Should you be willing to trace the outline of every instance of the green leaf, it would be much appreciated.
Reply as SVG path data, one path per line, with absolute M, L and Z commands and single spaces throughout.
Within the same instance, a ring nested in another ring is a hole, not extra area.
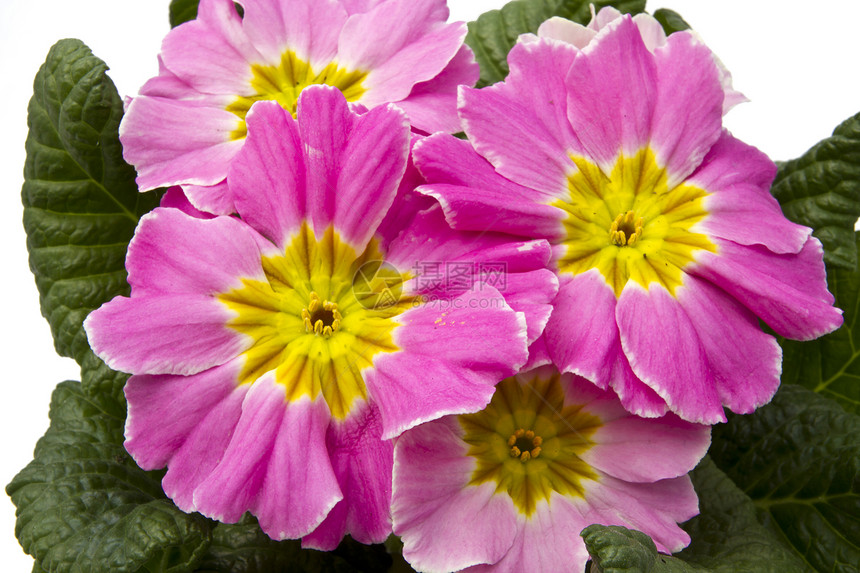
M 699 499 L 701 514 L 682 525 L 692 538 L 690 546 L 674 557 L 659 554 L 652 540 L 644 533 L 615 526 L 610 527 L 593 525 L 583 530 L 582 535 L 597 570 L 606 573 L 693 573 L 697 572 L 730 573 L 745 571 L 760 573 L 801 573 L 807 570 L 803 563 L 757 521 L 752 501 L 743 493 L 706 457 L 691 474 Z
M 781 164 L 771 191 L 780 203 L 785 216 L 793 221 L 813 228 L 813 233 L 822 243 L 825 249 L 824 258 L 829 270 L 836 266 L 848 269 L 856 268 L 858 261 L 856 244 L 854 240 L 854 225 L 860 215 L 860 113 L 844 122 L 835 129 L 832 136 L 815 145 L 801 157 Z
M 753 500 L 760 521 L 783 540 L 814 570 L 829 573 L 856 572 L 860 557 L 860 428 L 860 416 L 846 412 L 835 402 L 797 385 L 783 384 L 771 403 L 751 415 L 731 417 L 728 424 L 715 427 L 711 455 L 716 464 Z
M 521 33 L 535 33 L 542 22 L 554 16 L 559 16 L 586 25 L 591 19 L 590 5 L 593 4 L 596 12 L 605 6 L 614 6 L 621 11 L 634 14 L 644 11 L 646 0 L 513 0 L 499 10 L 494 10 L 484 13 L 468 25 L 469 31 L 465 41 L 473 50 L 482 71 L 477 87 L 483 87 L 502 80 L 508 75 L 507 55 Z
M 667 35 L 680 31 L 683 31 L 691 28 L 689 24 L 674 10 L 660 8 L 653 13 L 654 18 L 660 23 Z
M 185 22 L 196 19 L 197 15 L 199 0 L 171 0 L 169 7 L 169 21 L 171 29 Z
M 836 331 L 812 341 L 781 340 L 784 356 L 782 382 L 799 384 L 836 401 L 847 411 L 860 414 L 860 331 L 860 269 L 847 270 L 832 266 L 828 271 L 828 285 L 836 300 L 836 306 L 844 310 L 844 324 Z M 855 234 L 855 240 L 860 246 L 860 234 Z
M 77 382 L 64 382 L 57 387 L 52 397 L 49 429 L 37 445 L 33 461 L 16 476 L 6 489 L 17 509 L 16 536 L 26 552 L 33 556 L 41 569 L 55 573 L 113 572 L 117 573 L 143 571 L 174 573 L 189 571 L 202 558 L 210 543 L 211 523 L 198 514 L 184 514 L 165 498 L 160 486 L 161 472 L 146 472 L 138 468 L 122 447 L 124 419 L 115 415 L 117 407 L 108 396 L 88 395 Z
M 108 67 L 78 40 L 60 40 L 50 51 L 34 82 L 34 93 L 28 108 L 29 132 L 26 143 L 25 182 L 23 186 L 24 221 L 31 266 L 40 295 L 41 311 L 50 324 L 57 352 L 80 361 L 90 349 L 81 323 L 89 312 L 116 295 L 128 293 L 124 263 L 127 246 L 139 218 L 157 204 L 159 197 L 156 193 L 140 194 L 134 182 L 135 172 L 123 159 L 117 131 L 122 112 L 122 101 L 106 72 Z

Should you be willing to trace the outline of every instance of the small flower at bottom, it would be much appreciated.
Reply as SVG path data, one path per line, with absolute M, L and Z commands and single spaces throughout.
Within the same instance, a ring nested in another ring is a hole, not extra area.
M 404 558 L 420 571 L 528 571 L 533 572 L 582 571 L 589 556 L 578 533 L 590 524 L 621 525 L 648 533 L 662 552 L 677 552 L 689 543 L 689 537 L 677 524 L 698 514 L 697 498 L 687 474 L 705 454 L 710 442 L 710 427 L 685 422 L 672 414 L 654 420 L 628 414 L 613 393 L 601 390 L 575 375 L 561 374 L 552 367 L 544 367 L 501 381 L 489 406 L 481 412 L 443 418 L 406 431 L 396 442 L 393 506 L 394 532 L 402 537 Z
M 530 321 L 533 340 L 545 324 L 557 282 L 544 267 L 551 253 L 547 242 L 513 242 L 487 236 L 478 244 L 449 229 L 438 210 L 417 212 L 403 228 L 388 216 L 399 199 L 412 135 L 404 113 L 393 106 L 378 107 L 362 115 L 351 112 L 343 95 L 332 87 L 314 86 L 300 94 L 296 118 L 274 102 L 257 102 L 248 115 L 248 139 L 227 175 L 239 216 L 198 217 L 179 196 L 164 202 L 186 209 L 160 207 L 142 219 L 129 246 L 126 264 L 132 295 L 114 299 L 90 315 L 84 324 L 94 351 L 112 368 L 132 373 L 125 389 L 128 405 L 125 447 L 145 470 L 168 466 L 162 487 L 181 509 L 235 523 L 247 510 L 256 515 L 263 530 L 273 538 L 301 538 L 305 546 L 332 550 L 347 533 L 364 543 L 382 542 L 390 532 L 390 499 L 394 436 L 419 423 L 445 415 L 478 411 L 488 403 L 498 380 L 515 372 L 526 360 Z M 411 269 L 416 260 L 431 251 L 439 261 L 481 256 L 484 246 L 495 256 L 511 256 L 512 289 L 504 296 L 488 284 L 455 293 L 435 292 L 435 305 L 424 292 L 411 288 Z

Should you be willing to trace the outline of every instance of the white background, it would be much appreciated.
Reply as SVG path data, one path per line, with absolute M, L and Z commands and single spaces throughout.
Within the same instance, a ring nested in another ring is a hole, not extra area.
M 0 125 L 4 126 L 0 143 L 0 216 L 2 299 L 5 318 L 0 325 L 0 362 L 4 371 L 0 385 L 0 435 L 4 444 L 0 458 L 0 485 L 4 485 L 31 460 L 33 447 L 48 425 L 47 412 L 51 390 L 62 380 L 79 378 L 78 369 L 70 359 L 61 359 L 54 353 L 48 325 L 40 315 L 37 292 L 27 264 L 20 197 L 26 130 L 26 110 L 34 76 L 52 43 L 63 37 L 82 38 L 111 68 L 110 74 L 122 95 L 133 95 L 142 83 L 157 72 L 156 57 L 161 39 L 169 28 L 167 21 L 169 0 L 28 0 L 0 0 Z M 775 159 L 790 159 L 830 133 L 838 123 L 860 110 L 860 81 L 856 72 L 860 58 L 860 35 L 855 30 L 860 17 L 860 3 L 853 0 L 821 0 L 813 6 L 807 0 L 725 0 L 705 2 L 698 0 L 649 0 L 649 10 L 665 7 L 678 11 L 702 36 L 733 74 L 735 87 L 753 100 L 734 109 L 724 121 L 736 136 L 764 150 Z M 13 573 L 31 571 L 32 559 L 24 554 L 13 536 L 14 508 L 7 496 L 0 494 L 0 570 Z M 501 7 L 506 0 L 449 0 L 453 20 L 472 20 L 485 10 Z

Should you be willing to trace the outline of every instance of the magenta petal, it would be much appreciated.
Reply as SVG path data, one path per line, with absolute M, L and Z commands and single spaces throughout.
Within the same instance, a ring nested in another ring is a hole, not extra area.
M 333 468 L 343 496 L 321 524 L 310 534 L 302 538 L 302 546 L 323 550 L 334 550 L 347 532 L 355 540 L 367 544 L 383 542 L 391 532 L 391 499 L 394 443 L 389 440 L 382 440 L 382 426 L 378 410 L 374 405 L 365 405 L 342 421 L 332 421 L 327 433 L 327 444 Z
M 383 424 L 383 439 L 389 439 L 416 425 L 445 415 L 475 412 L 486 406 L 494 391 L 495 384 L 516 372 L 527 360 L 526 325 L 523 315 L 512 311 L 498 292 L 485 284 L 481 290 L 468 292 L 453 300 L 439 300 L 408 310 L 397 318 L 401 324 L 395 331 L 394 342 L 402 351 L 377 356 L 373 368 L 365 371 L 365 380 L 372 398 L 381 411 Z
M 707 352 L 708 360 L 722 402 L 734 412 L 745 414 L 770 401 L 780 382 L 782 351 L 774 338 L 762 331 L 754 314 L 722 291 L 709 283 L 692 277 L 687 277 L 685 287 L 679 294 L 679 301 L 695 326 L 700 342 Z
M 707 233 L 743 245 L 759 244 L 776 253 L 797 253 L 802 249 L 810 235 L 811 229 L 791 222 L 785 218 L 777 201 L 768 191 L 776 173 L 776 167 L 770 159 L 757 149 L 734 138 L 724 130 L 721 137 L 711 149 L 698 169 L 686 181 L 711 193 L 703 203 L 709 215 L 697 226 Z
M 225 365 L 213 368 L 192 376 L 158 375 L 136 375 L 131 377 L 124 388 L 129 410 L 126 421 L 124 446 L 142 468 L 150 470 L 165 467 L 187 438 L 209 413 L 236 391 L 239 365 L 234 361 Z M 232 433 L 232 427 L 226 433 Z
M 226 179 L 224 179 L 212 185 L 203 185 L 183 184 L 182 187 L 189 200 L 195 208 L 205 212 L 220 215 L 233 215 L 236 211 L 232 194 L 229 189 Z
M 623 349 L 635 374 L 665 400 L 671 410 L 687 421 L 710 424 L 726 420 L 707 358 L 693 323 L 677 300 L 662 287 L 655 285 L 646 290 L 636 283 L 628 282 L 618 300 L 616 315 Z
M 564 81 L 578 50 L 572 46 L 549 41 L 516 44 L 508 56 L 511 72 L 504 82 L 481 90 L 461 89 L 460 114 L 464 129 L 476 150 L 492 164 L 506 178 L 550 196 L 558 196 L 566 191 L 566 177 L 576 169 L 568 154 L 581 148 L 567 118 L 567 92 L 570 85 Z M 575 84 L 571 89 L 580 89 Z
M 653 110 L 657 96 L 657 73 L 653 56 L 645 46 L 636 26 L 627 15 L 607 25 L 573 62 L 567 77 L 567 84 L 572 87 L 567 94 L 568 118 L 587 156 L 597 163 L 605 173 L 610 173 L 620 153 L 631 156 L 648 144 L 651 134 Z
M 305 397 L 293 402 L 286 402 L 284 387 L 275 383 L 272 376 L 265 376 L 253 384 L 242 405 L 242 413 L 229 445 L 218 465 L 194 493 L 194 502 L 198 511 L 217 520 L 232 523 L 238 521 L 244 512 L 249 510 L 258 517 L 261 528 L 273 539 L 300 538 L 316 528 L 335 504 L 342 497 L 327 454 L 324 437 L 329 420 L 329 413 L 323 400 L 311 401 Z
M 119 129 L 125 159 L 137 168 L 138 174 L 137 183 L 142 191 L 179 184 L 190 184 L 204 186 L 217 184 L 224 180 L 230 162 L 241 147 L 243 140 L 232 140 L 229 134 L 239 126 L 239 118 L 224 109 L 208 105 L 204 106 L 160 98 L 138 96 L 132 101 Z
M 690 32 L 681 32 L 669 35 L 665 45 L 656 49 L 654 55 L 657 67 L 657 100 L 654 108 L 650 145 L 656 154 L 658 163 L 666 168 L 669 189 L 673 188 L 693 172 L 720 136 L 722 121 L 723 92 L 712 52 Z
M 92 312 L 83 323 L 94 352 L 114 370 L 144 374 L 173 374 L 190 375 L 227 362 L 246 349 L 249 341 L 244 336 L 229 328 L 226 324 L 234 315 L 226 306 L 211 298 L 199 295 L 173 294 L 130 299 L 119 296 Z
M 834 299 L 827 289 L 822 247 L 818 239 L 811 236 L 799 253 L 782 255 L 775 254 L 762 247 L 738 245 L 730 241 L 715 239 L 719 254 L 704 253 L 690 270 L 695 274 L 710 281 L 745 305 L 779 334 L 792 339 L 810 340 L 834 330 L 842 324 L 842 311 L 832 306 Z
M 129 246 L 127 258 L 128 280 L 136 297 L 172 294 L 189 294 L 212 295 L 240 287 L 242 278 L 266 280 L 261 265 L 261 253 L 255 239 L 243 223 L 231 217 L 208 219 L 195 218 L 175 209 L 158 208 L 142 218 Z
M 306 186 L 307 174 L 302 141 L 299 136 L 298 127 L 293 117 L 276 102 L 259 102 L 254 105 L 247 116 L 248 133 L 243 147 L 230 167 L 228 178 L 236 208 L 244 221 L 282 248 L 288 244 L 291 236 L 297 232 L 306 215 Z
M 160 207 L 177 209 L 190 216 L 200 219 L 211 219 L 216 216 L 208 212 L 204 212 L 194 207 L 181 187 L 174 186 L 169 188 L 159 203 Z
M 419 570 L 438 571 L 451 571 L 479 563 L 495 563 L 509 550 L 516 533 L 516 513 L 510 498 L 504 495 L 494 495 L 494 485 L 489 482 L 476 487 L 468 485 L 475 463 L 466 453 L 468 447 L 461 439 L 463 432 L 455 418 L 451 417 L 421 425 L 403 434 L 397 441 L 395 452 L 394 495 L 392 508 L 395 531 L 404 541 L 404 557 Z

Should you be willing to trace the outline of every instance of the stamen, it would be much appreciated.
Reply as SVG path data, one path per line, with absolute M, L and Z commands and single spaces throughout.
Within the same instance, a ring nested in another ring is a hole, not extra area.
M 510 448 L 510 453 L 511 457 L 520 459 L 523 463 L 531 459 L 538 457 L 542 451 L 540 446 L 543 444 L 543 439 L 532 430 L 527 430 L 520 428 L 510 435 L 506 443 Z
M 329 338 L 340 328 L 341 324 L 342 316 L 338 309 L 337 303 L 328 300 L 323 301 L 316 292 L 312 291 L 309 296 L 309 302 L 307 307 L 301 311 L 302 321 L 306 332 L 312 332 L 316 335 L 321 335 L 325 338 Z
M 618 246 L 632 246 L 641 237 L 644 224 L 644 218 L 640 217 L 636 220 L 634 211 L 630 210 L 622 214 L 619 214 L 611 224 L 609 232 L 611 242 Z
M 511 457 L 519 457 L 521 453 L 519 449 L 515 446 L 513 446 L 510 451 Z

